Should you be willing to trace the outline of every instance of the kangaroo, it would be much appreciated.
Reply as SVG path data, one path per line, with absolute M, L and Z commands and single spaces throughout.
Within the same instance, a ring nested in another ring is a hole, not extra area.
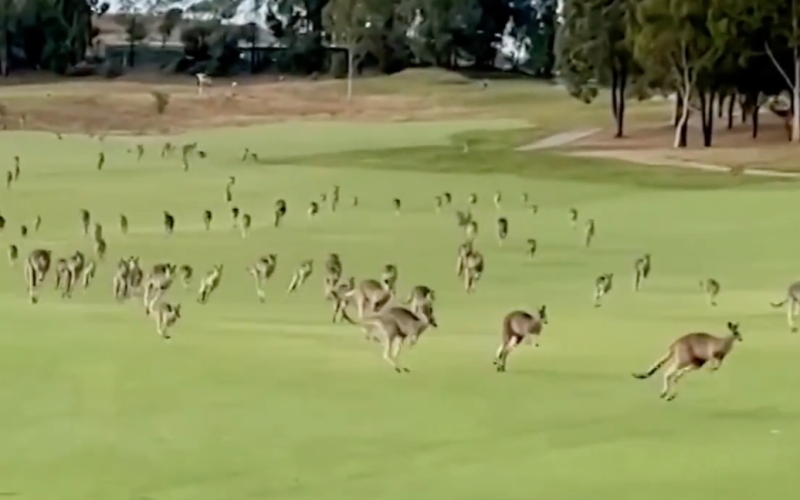
M 69 283 L 71 280 L 70 274 L 66 258 L 60 258 L 56 260 L 55 269 L 55 289 L 61 291 L 61 297 L 69 297 Z
M 40 229 L 42 222 L 42 217 L 39 215 L 38 214 L 35 218 L 34 223 L 34 232 L 38 232 Z
M 107 250 L 107 244 L 104 239 L 100 238 L 95 241 L 94 250 L 98 260 L 103 261 Z
M 452 203 L 452 197 L 451 193 L 447 192 L 444 192 L 442 195 L 444 199 L 446 204 L 448 204 L 448 205 Z
M 21 173 L 20 162 L 20 157 L 15 155 L 14 160 L 15 164 L 14 171 L 14 181 L 20 180 L 19 179 Z
M 707 278 L 699 282 L 700 287 L 706 295 L 710 305 L 715 306 L 717 305 L 716 298 L 720 292 L 721 288 L 720 283 L 716 280 L 712 278 Z
M 6 176 L 6 185 L 7 189 L 11 189 L 11 188 L 13 181 L 13 174 L 11 171 L 7 171 Z
M 649 276 L 651 268 L 651 257 L 648 252 L 641 257 L 637 258 L 634 264 L 634 281 L 633 285 L 635 293 L 639 291 L 643 283 Z
M 265 282 L 270 279 L 276 269 L 277 261 L 277 254 L 272 254 L 261 257 L 245 269 L 255 280 L 257 295 L 261 303 L 265 301 L 265 292 L 263 289 Z
M 249 231 L 251 224 L 252 220 L 250 214 L 243 214 L 240 221 L 240 229 L 242 237 L 246 237 Z
M 163 211 L 163 220 L 164 228 L 167 234 L 172 234 L 174 229 L 175 223 L 175 219 L 173 215 L 166 211 Z
M 546 311 L 546 306 L 542 305 L 534 315 L 525 311 L 517 310 L 510 312 L 504 316 L 502 328 L 502 341 L 496 352 L 494 364 L 498 372 L 506 372 L 507 359 L 509 355 L 513 350 L 524 342 L 529 343 L 533 342 L 536 347 L 538 347 L 538 340 L 544 326 L 548 323 Z
M 99 223 L 95 223 L 93 231 L 93 238 L 95 241 L 103 238 L 103 228 L 101 224 Z
M 383 340 L 383 357 L 398 373 L 411 371 L 409 369 L 398 365 L 398 356 L 405 340 L 409 339 L 411 346 L 415 345 L 421 336 L 428 327 L 438 328 L 438 326 L 433 314 L 433 306 L 429 303 L 423 305 L 419 315 L 402 307 L 392 307 L 362 321 L 367 340 Z M 381 338 L 377 339 L 373 336 L 376 329 Z
M 119 219 L 119 223 L 120 229 L 123 234 L 127 234 L 129 226 L 128 218 L 123 214 L 121 214 Z
M 83 233 L 84 235 L 88 235 L 89 228 L 91 223 L 91 215 L 89 211 L 85 209 L 80 209 L 80 216 Z
M 508 235 L 508 220 L 504 217 L 502 217 L 497 220 L 497 235 L 500 246 L 502 246 L 504 241 Z
M 461 228 L 466 228 L 467 225 L 473 220 L 471 212 L 469 210 L 463 211 L 458 210 L 455 212 L 456 218 L 457 226 Z
M 343 268 L 340 257 L 337 253 L 330 253 L 326 259 L 324 265 L 325 271 L 324 286 L 325 298 L 331 298 L 330 294 L 341 278 L 343 272 Z
M 468 202 L 470 205 L 474 205 L 477 204 L 477 194 L 473 193 L 471 194 L 470 194 L 468 198 Z
M 66 277 L 67 279 L 65 285 L 64 296 L 67 297 L 71 296 L 73 290 L 79 279 L 81 279 L 86 263 L 86 259 L 83 253 L 77 250 L 76 252 L 66 259 Z
M 731 334 L 724 337 L 719 337 L 703 332 L 688 333 L 675 340 L 669 347 L 667 353 L 650 367 L 647 372 L 632 374 L 636 379 L 645 379 L 650 377 L 666 364 L 669 363 L 663 377 L 663 386 L 660 397 L 670 402 L 678 395 L 674 387 L 681 378 L 689 372 L 700 368 L 708 362 L 713 372 L 719 369 L 723 361 L 733 348 L 735 341 L 742 341 L 738 323 L 728 322 L 727 327 Z
M 531 238 L 527 240 L 528 246 L 528 255 L 533 258 L 537 250 L 537 240 L 533 238 Z
M 469 293 L 474 292 L 476 284 L 482 277 L 484 270 L 484 259 L 481 253 L 473 250 L 464 258 L 464 274 L 463 272 L 465 290 Z
M 313 201 L 312 202 L 311 201 L 307 210 L 307 214 L 309 218 L 312 218 L 319 213 L 319 205 L 317 202 Z
M 500 191 L 496 191 L 494 196 L 493 198 L 493 202 L 497 210 L 498 208 L 498 211 L 501 207 L 502 194 Z
M 358 311 L 359 319 L 364 319 L 366 310 L 372 313 L 377 312 L 387 304 L 392 296 L 391 292 L 380 282 L 372 279 L 364 279 L 357 286 L 345 294 L 347 301 L 354 300 Z
M 85 264 L 83 268 L 83 272 L 81 274 L 81 279 L 84 289 L 88 288 L 93 280 L 95 276 L 96 270 L 96 262 L 92 259 L 87 259 Z
M 457 277 L 462 277 L 464 272 L 464 266 L 467 256 L 472 253 L 473 249 L 472 241 L 468 240 L 459 246 L 457 253 L 456 271 Z
M 213 214 L 211 210 L 205 210 L 203 214 L 203 224 L 207 232 L 210 228 L 211 223 L 213 219 Z
M 279 199 L 275 202 L 274 223 L 274 227 L 279 227 L 281 220 L 286 214 L 287 210 L 287 206 L 285 200 Z
M 20 230 L 21 235 L 23 238 L 27 236 L 28 232 L 27 226 L 25 225 L 21 225 Z
M 235 206 L 231 208 L 231 215 L 233 227 L 236 227 L 239 218 L 240 210 L 238 207 Z
M 293 293 L 306 281 L 313 271 L 313 259 L 309 259 L 302 262 L 294 274 L 286 293 Z
M 137 144 L 136 148 L 137 150 L 137 161 L 140 161 L 142 158 L 144 154 L 145 150 L 144 146 L 141 144 Z
M 465 235 L 467 240 L 473 240 L 477 237 L 478 231 L 478 224 L 475 220 L 470 220 L 465 227 Z
M 96 168 L 99 172 L 100 171 L 102 170 L 106 160 L 105 155 L 102 151 L 98 155 L 98 159 L 97 161 Z
M 12 266 L 16 263 L 17 259 L 18 259 L 19 251 L 17 246 L 13 244 L 11 244 L 8 248 L 7 254 L 9 261 Z
M 165 158 L 170 155 L 173 151 L 174 147 L 170 142 L 166 142 L 162 148 L 161 153 L 161 158 Z
M 217 289 L 221 280 L 223 268 L 223 264 L 214 265 L 212 269 L 201 282 L 198 301 L 199 303 L 203 304 L 207 303 L 210 297 L 211 293 Z
M 38 300 L 37 292 L 41 284 L 44 280 L 51 266 L 52 260 L 52 254 L 50 250 L 40 248 L 32 250 L 29 254 L 26 260 L 25 270 L 25 274 L 28 290 L 29 297 L 32 304 L 36 304 Z
M 139 291 L 141 290 L 144 279 L 144 273 L 139 264 L 139 257 L 129 257 L 127 261 L 128 269 L 127 278 L 128 292 Z
M 570 224 L 573 229 L 575 229 L 577 225 L 578 215 L 578 210 L 574 208 L 570 208 L 569 211 L 569 218 Z
M 148 315 L 156 322 L 157 333 L 164 339 L 167 340 L 171 338 L 168 333 L 168 329 L 175 325 L 181 316 L 180 312 L 181 308 L 181 304 L 172 304 L 164 302 L 158 302 L 160 303 L 153 304 L 148 311 Z
M 130 292 L 129 287 L 129 279 L 130 267 L 129 262 L 121 258 L 118 262 L 117 268 L 113 280 L 113 293 L 114 297 L 117 301 L 121 301 L 127 298 Z
M 349 279 L 336 282 L 329 285 L 326 291 L 326 297 L 333 302 L 333 311 L 332 322 L 334 323 L 342 319 L 347 320 L 351 325 L 355 323 L 346 312 L 346 307 L 349 301 L 347 295 L 350 292 L 355 289 L 355 279 L 351 276 Z
M 398 271 L 397 267 L 393 264 L 388 264 L 384 266 L 384 269 L 381 275 L 381 283 L 386 290 L 393 294 L 395 293 L 396 289 L 396 282 L 398 278 Z
M 340 198 L 340 187 L 337 185 L 333 186 L 331 198 L 330 203 L 331 212 L 335 212 L 338 206 Z
M 143 300 L 146 312 L 150 311 L 160 298 L 171 286 L 174 280 L 175 266 L 171 264 L 157 264 L 149 275 L 145 278 L 143 290 Z
M 404 302 L 413 313 L 419 314 L 424 304 L 433 303 L 435 299 L 435 294 L 432 289 L 425 285 L 418 285 L 413 288 Z
M 596 229 L 594 219 L 589 219 L 586 224 L 586 227 L 584 233 L 584 247 L 589 248 L 594 237 Z
M 437 195 L 436 197 L 435 195 L 435 209 L 438 214 L 440 212 L 443 205 L 443 201 L 442 197 Z
M 185 289 L 189 287 L 191 280 L 193 276 L 193 267 L 187 264 L 184 264 L 179 267 L 178 271 L 183 285 Z
M 800 309 L 800 281 L 795 282 L 790 284 L 787 289 L 786 295 L 783 301 L 775 303 L 771 303 L 772 307 L 778 308 L 787 305 L 787 322 L 792 332 L 796 332 L 797 328 L 794 322 L 794 318 Z
M 600 307 L 601 303 L 600 304 L 601 299 L 611 291 L 613 283 L 613 273 L 607 273 L 601 275 L 597 277 L 595 281 L 594 296 L 594 307 Z

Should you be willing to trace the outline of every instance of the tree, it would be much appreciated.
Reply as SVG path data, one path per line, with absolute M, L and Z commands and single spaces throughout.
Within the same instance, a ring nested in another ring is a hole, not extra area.
M 713 11 L 712 0 L 647 0 L 637 5 L 635 19 L 630 23 L 628 37 L 632 40 L 634 57 L 647 74 L 666 83 L 677 91 L 678 98 L 682 105 L 674 142 L 674 148 L 686 146 L 686 132 L 688 125 L 690 107 L 699 75 L 713 65 L 720 54 L 723 46 L 716 37 L 728 27 L 728 19 L 713 20 L 709 13 Z
M 167 41 L 178 26 L 182 22 L 183 16 L 183 10 L 176 7 L 174 7 L 167 10 L 162 16 L 158 25 L 158 31 L 162 41 L 162 47 L 165 47 Z
M 561 77 L 565 82 L 570 93 L 588 104 L 597 96 L 599 85 L 607 84 L 611 85 L 612 101 L 612 113 L 617 124 L 616 137 L 622 137 L 624 130 L 624 123 L 626 88 L 631 75 L 637 67 L 635 63 L 628 34 L 631 12 L 629 0 L 564 0 L 564 19 L 557 33 L 555 42 L 556 64 Z
M 325 31 L 334 45 L 340 45 L 345 47 L 347 51 L 347 98 L 351 100 L 354 69 L 354 55 L 360 34 L 363 28 L 369 24 L 369 16 L 363 0 L 333 0 L 324 8 L 322 20 Z
M 784 80 L 792 95 L 791 132 L 791 142 L 800 142 L 800 18 L 800 7 L 797 0 L 774 0 L 767 2 L 754 4 L 754 15 L 751 19 L 756 28 L 769 33 L 770 37 L 764 43 L 764 49 L 767 55 Z M 788 71 L 783 61 L 789 60 Z

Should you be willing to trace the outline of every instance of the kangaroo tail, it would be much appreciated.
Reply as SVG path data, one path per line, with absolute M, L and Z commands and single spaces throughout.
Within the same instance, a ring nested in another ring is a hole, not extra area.
M 644 379 L 648 378 L 654 374 L 671 358 L 672 354 L 671 348 L 666 354 L 659 359 L 649 368 L 647 372 L 643 373 L 634 373 L 633 376 L 638 379 Z
M 778 302 L 772 302 L 770 303 L 772 307 L 777 308 L 784 306 L 789 299 L 788 300 L 788 297 L 783 300 L 784 301 Z

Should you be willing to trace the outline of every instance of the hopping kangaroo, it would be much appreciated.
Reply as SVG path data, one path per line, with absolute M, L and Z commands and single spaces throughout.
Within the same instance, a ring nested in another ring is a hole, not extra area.
M 538 348 L 538 338 L 542 331 L 544 325 L 548 323 L 546 312 L 546 306 L 542 305 L 534 316 L 526 311 L 516 310 L 509 313 L 503 318 L 502 333 L 502 341 L 496 352 L 494 364 L 498 372 L 505 372 L 509 354 L 517 347 L 524 342 L 532 343 Z
M 477 251 L 471 251 L 464 257 L 463 270 L 464 286 L 466 291 L 469 293 L 474 292 L 476 284 L 482 277 L 484 270 L 484 259 L 481 253 Z
M 171 264 L 158 264 L 154 266 L 153 270 L 144 281 L 143 300 L 145 308 L 145 313 L 149 313 L 160 297 L 169 289 L 173 282 L 176 266 Z
M 309 259 L 302 262 L 299 267 L 294 274 L 289 286 L 287 293 L 292 293 L 296 291 L 308 278 L 312 274 L 313 270 L 313 260 Z
M 354 300 L 358 311 L 358 317 L 363 320 L 365 311 L 372 313 L 378 312 L 381 309 L 388 303 L 392 296 L 391 292 L 386 289 L 380 282 L 372 279 L 365 279 L 358 284 L 358 286 L 346 293 L 345 296 L 347 302 Z
M 423 306 L 419 314 L 413 312 L 402 307 L 392 307 L 376 315 L 362 321 L 367 340 L 374 339 L 373 333 L 377 329 L 381 338 L 377 339 L 383 341 L 383 358 L 398 372 L 409 372 L 409 369 L 398 366 L 397 360 L 404 341 L 409 338 L 411 346 L 415 345 L 422 333 L 429 327 L 437 328 L 438 326 L 434 317 L 432 304 L 428 303 Z
M 33 304 L 38 302 L 37 292 L 41 284 L 44 280 L 51 266 L 52 260 L 52 254 L 50 250 L 44 249 L 34 249 L 28 256 L 25 266 L 25 274 L 30 300 Z
M 650 377 L 666 364 L 670 363 L 663 376 L 663 387 L 659 397 L 671 402 L 678 394 L 674 387 L 683 376 L 690 372 L 698 369 L 709 363 L 713 371 L 719 369 L 723 361 L 733 348 L 735 341 L 742 341 L 738 323 L 728 322 L 727 324 L 730 334 L 724 337 L 719 337 L 703 332 L 689 333 L 680 337 L 671 344 L 666 354 L 652 365 L 647 372 L 632 374 L 636 379 L 645 379 Z
M 211 270 L 203 279 L 200 285 L 198 302 L 202 304 L 208 303 L 211 293 L 217 289 L 221 280 L 223 268 L 223 264 L 214 265 Z
M 712 278 L 707 278 L 699 282 L 700 287 L 706 295 L 710 305 L 715 306 L 717 305 L 716 298 L 721 290 L 721 285 L 716 279 Z
M 324 264 L 325 272 L 325 276 L 323 285 L 326 299 L 330 299 L 333 289 L 337 284 L 341 278 L 343 272 L 343 268 L 340 257 L 337 253 L 330 253 L 326 259 Z
M 393 264 L 386 264 L 381 276 L 381 282 L 385 289 L 392 294 L 394 294 L 396 290 L 396 282 L 398 278 L 398 271 L 397 267 Z
M 613 282 L 613 273 L 607 273 L 601 275 L 597 277 L 595 281 L 594 294 L 594 307 L 600 307 L 601 303 L 600 302 L 602 298 L 606 295 L 612 290 Z
M 418 285 L 413 288 L 405 301 L 406 306 L 413 312 L 419 315 L 424 304 L 433 303 L 435 300 L 435 293 L 431 288 L 425 285 Z
M 638 293 L 643 283 L 649 276 L 651 268 L 651 257 L 649 253 L 636 259 L 634 265 L 634 291 Z
M 164 302 L 158 302 L 152 306 L 148 313 L 152 319 L 156 322 L 157 333 L 164 339 L 170 339 L 170 336 L 167 331 L 171 327 L 176 323 L 181 316 L 180 312 L 181 306 L 180 304 L 172 304 Z
M 792 332 L 796 332 L 797 328 L 794 322 L 794 318 L 800 311 L 800 281 L 795 281 L 797 282 L 791 283 L 787 289 L 786 295 L 783 301 L 775 303 L 771 303 L 772 307 L 778 308 L 787 305 L 787 322 Z
M 340 282 L 327 286 L 326 293 L 326 297 L 333 302 L 333 311 L 332 322 L 334 323 L 342 319 L 346 320 L 350 323 L 355 323 L 346 312 L 346 308 L 349 301 L 347 294 L 355 289 L 355 279 L 351 277 L 347 280 L 341 280 Z
M 263 288 L 266 281 L 269 280 L 274 273 L 277 265 L 277 255 L 273 253 L 266 256 L 261 257 L 246 269 L 249 274 L 254 278 L 258 298 L 261 302 L 265 302 L 265 292 Z

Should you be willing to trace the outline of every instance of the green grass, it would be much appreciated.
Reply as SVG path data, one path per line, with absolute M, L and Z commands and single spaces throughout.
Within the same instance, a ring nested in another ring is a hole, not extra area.
M 110 254 L 93 288 L 62 301 L 52 289 L 52 276 L 38 306 L 26 302 L 21 268 L 0 267 L 0 492 L 32 500 L 457 499 L 625 499 L 792 498 L 800 444 L 800 404 L 796 396 L 798 337 L 787 332 L 783 314 L 768 307 L 782 293 L 796 265 L 797 223 L 786 215 L 799 193 L 794 183 L 742 184 L 723 176 L 647 168 L 625 175 L 680 180 L 651 183 L 620 181 L 614 166 L 575 159 L 519 172 L 522 162 L 502 153 L 499 137 L 472 135 L 486 164 L 479 170 L 467 159 L 460 170 L 453 156 L 414 152 L 455 142 L 450 135 L 489 126 L 520 127 L 516 124 L 352 125 L 330 123 L 274 126 L 193 134 L 209 157 L 184 174 L 178 162 L 156 159 L 156 139 L 149 139 L 146 159 L 139 164 L 124 150 L 136 140 L 107 138 L 105 171 L 93 169 L 99 144 L 84 139 L 8 133 L 0 135 L 2 151 L 22 156 L 23 179 L 1 197 L 0 210 L 9 223 L 0 238 L 28 250 L 44 244 L 59 254 L 92 247 L 79 233 L 78 209 L 86 207 L 104 224 Z M 401 292 L 423 282 L 436 289 L 438 328 L 400 358 L 413 373 L 396 375 L 356 328 L 329 324 L 329 305 L 321 300 L 321 259 L 331 250 L 341 254 L 347 275 L 375 276 L 387 261 L 399 265 Z M 201 273 L 217 261 L 226 263 L 222 286 L 206 307 L 194 303 L 194 290 L 169 292 L 186 309 L 170 343 L 160 340 L 137 302 L 119 305 L 109 296 L 114 259 L 134 253 L 147 263 L 163 260 L 191 263 Z M 730 319 L 741 321 L 744 338 L 720 372 L 689 375 L 674 403 L 658 401 L 659 380 L 635 381 L 629 373 L 647 367 L 677 334 L 698 329 L 720 332 Z M 491 363 L 503 314 L 511 308 L 530 308 L 546 302 L 551 316 L 539 350 L 525 347 L 512 355 L 507 374 L 494 373 Z M 479 247 L 487 257 L 487 272 L 475 295 L 467 297 L 453 273 L 460 236 L 451 213 L 472 191 L 478 193 Z M 244 265 L 259 254 L 278 252 L 280 263 L 264 305 L 258 303 Z M 254 218 L 256 229 L 244 240 L 232 228 L 222 191 L 228 175 L 236 175 L 235 203 Z M 343 207 L 311 221 L 305 215 L 306 204 L 336 183 L 342 187 Z M 598 222 L 594 248 L 584 250 L 566 218 L 571 205 Z M 653 278 L 637 296 L 631 292 L 629 277 L 635 256 L 653 253 Z M 493 236 L 493 191 L 502 190 L 511 238 L 501 250 Z M 591 308 L 591 284 L 600 272 L 616 272 L 617 284 L 602 308 Z M 318 271 L 295 296 L 284 294 L 295 264 L 315 257 Z M 706 306 L 696 280 L 713 275 L 724 285 L 719 308 Z M 280 196 L 290 203 L 284 227 L 268 227 L 273 201 Z M 21 242 L 17 227 L 42 214 L 42 231 Z M 454 207 L 437 216 L 432 197 L 446 190 L 455 195 Z M 252 144 L 261 157 L 285 164 L 240 163 L 243 146 Z M 177 233 L 168 238 L 161 230 L 162 209 L 177 216 Z M 539 239 L 540 252 L 533 260 L 524 256 L 525 238 Z M 216 216 L 211 232 L 202 231 L 201 214 L 208 207 Z M 116 223 L 119 213 L 128 214 L 132 232 L 121 236 Z M 541 209 L 533 216 L 518 200 L 525 191 Z M 403 199 L 403 215 L 394 216 L 389 200 Z M 361 159 L 365 143 L 374 148 L 368 169 Z M 546 163 L 556 157 L 530 154 L 530 162 Z M 415 161 L 403 161 L 396 149 L 403 146 Z M 358 209 L 348 205 L 354 193 L 362 200 Z

